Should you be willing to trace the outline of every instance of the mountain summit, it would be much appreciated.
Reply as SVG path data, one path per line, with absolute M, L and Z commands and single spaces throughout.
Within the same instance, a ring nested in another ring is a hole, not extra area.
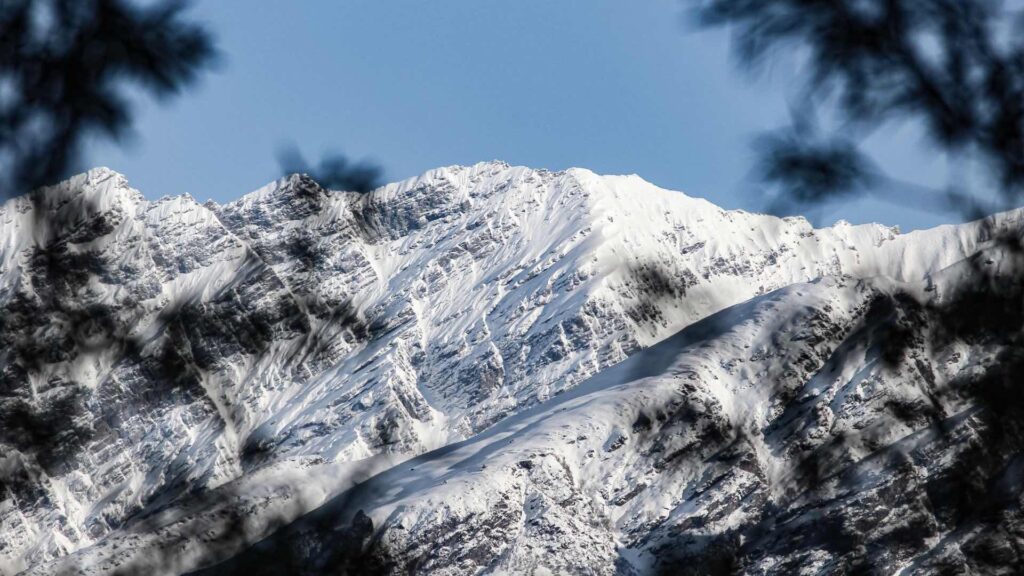
M 989 248 L 991 227 L 974 223 L 903 234 L 878 224 L 814 229 L 806 220 L 730 211 L 630 176 L 602 176 L 580 168 L 553 173 L 495 162 L 441 169 L 364 194 L 325 190 L 304 175 L 287 177 L 227 204 L 199 203 L 188 195 L 148 201 L 115 172 L 99 168 L 0 207 L 0 574 L 181 573 L 226 560 L 290 522 L 266 541 L 290 552 L 262 558 L 258 546 L 210 570 L 293 570 L 297 549 L 311 574 L 339 567 L 399 573 L 651 573 L 686 565 L 718 569 L 756 542 L 755 574 L 849 570 L 874 553 L 886 572 L 925 573 L 939 565 L 981 567 L 972 549 L 989 545 L 927 500 L 950 486 L 939 481 L 957 454 L 912 414 L 931 388 L 968 370 L 991 348 L 935 352 L 923 340 L 900 351 L 901 372 L 878 360 L 877 332 L 895 324 L 924 331 L 932 320 L 893 294 L 913 293 L 923 302 L 942 297 L 959 262 Z M 971 402 L 962 398 L 939 402 L 964 447 L 972 443 Z M 997 229 L 1019 229 L 1020 212 L 991 218 Z M 899 412 L 899 425 L 882 427 L 882 419 Z

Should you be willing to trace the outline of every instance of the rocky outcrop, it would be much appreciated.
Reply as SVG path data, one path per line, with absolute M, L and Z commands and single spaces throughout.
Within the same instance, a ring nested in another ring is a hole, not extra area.
M 0 574 L 73 568 L 88 573 L 107 573 L 143 562 L 146 570 L 182 571 L 220 557 L 349 488 L 350 483 L 405 459 L 509 426 L 516 418 L 574 395 L 580 382 L 599 379 L 627 358 L 724 309 L 785 287 L 827 276 L 917 281 L 960 260 L 985 244 L 987 231 L 974 224 L 905 234 L 877 225 L 814 229 L 804 220 L 728 211 L 630 176 L 599 176 L 579 168 L 558 173 L 490 163 L 442 169 L 365 194 L 326 191 L 302 175 L 283 179 L 229 204 L 199 203 L 187 196 L 148 201 L 117 174 L 102 168 L 0 206 Z M 683 415 L 638 408 L 631 422 L 564 440 L 622 462 L 624 477 L 603 487 L 608 497 L 599 501 L 579 491 L 581 463 L 563 456 L 521 453 L 511 465 L 518 492 L 488 491 L 480 506 L 505 510 L 501 518 L 473 512 L 496 537 L 467 553 L 476 567 L 524 553 L 513 531 L 533 534 L 531 542 L 573 547 L 593 566 L 644 566 L 627 558 L 669 537 L 647 512 L 622 526 L 605 508 L 639 506 L 657 479 L 648 468 L 709 457 L 730 435 L 725 411 L 671 441 L 655 442 L 664 419 L 722 412 L 720 401 L 699 388 Z M 453 531 L 439 506 L 417 541 L 380 531 L 380 516 L 366 516 L 394 562 L 429 556 L 437 567 L 453 559 L 427 543 Z M 722 513 L 769 500 L 760 461 L 741 450 L 706 479 L 734 470 L 727 483 L 750 498 L 714 504 Z M 859 315 L 822 308 L 804 326 L 821 326 L 809 339 L 833 343 Z M 793 387 L 819 359 L 809 350 L 780 373 L 749 374 Z M 818 407 L 813 415 L 822 431 L 836 421 L 836 407 Z M 768 410 L 794 410 L 785 394 L 764 398 Z M 716 358 L 727 370 L 741 370 L 741 355 Z M 998 227 L 1016 227 L 1019 214 L 998 217 Z M 821 431 L 791 439 L 813 443 L 829 436 Z M 749 354 L 780 354 L 768 345 Z M 920 374 L 942 372 L 927 364 Z

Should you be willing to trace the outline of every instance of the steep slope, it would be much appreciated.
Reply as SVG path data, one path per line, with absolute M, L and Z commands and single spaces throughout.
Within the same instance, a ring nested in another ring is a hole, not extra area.
M 441 169 L 364 195 L 326 191 L 301 175 L 282 180 L 227 205 L 200 204 L 188 196 L 147 201 L 119 175 L 101 168 L 36 194 L 8 201 L 0 210 L 0 398 L 3 502 L 0 506 L 0 574 L 45 565 L 81 549 L 79 569 L 101 573 L 115 569 L 101 559 L 130 553 L 106 546 L 127 537 L 162 543 L 151 528 L 155 517 L 169 527 L 214 514 L 192 508 L 202 495 L 250 504 L 255 536 L 266 527 L 263 512 L 289 519 L 347 486 L 346 463 L 362 462 L 361 473 L 475 435 L 558 394 L 710 314 L 781 287 L 833 274 L 915 280 L 964 258 L 985 241 L 989 230 L 974 224 L 902 235 L 876 224 L 813 230 L 806 221 L 727 211 L 680 193 L 661 190 L 637 178 L 600 176 L 578 169 L 555 173 L 490 163 Z M 998 226 L 1018 226 L 1019 213 L 998 218 Z M 245 499 L 262 488 L 270 493 L 256 505 Z
M 3 208 L 2 341 L 2 437 L 4 505 L 0 519 L 3 535 L 3 557 L 13 568 L 62 554 L 107 533 L 147 507 L 161 505 L 197 488 L 215 486 L 241 473 L 237 423 L 223 389 L 229 380 L 245 381 L 273 362 L 268 350 L 286 348 L 300 331 L 303 318 L 283 284 L 219 223 L 215 216 L 187 197 L 148 203 L 116 174 L 96 170 L 50 191 L 8 202 Z
M 397 384 L 389 398 L 364 398 L 359 404 L 378 402 L 407 407 L 382 424 L 399 435 L 383 437 L 376 428 L 364 427 L 356 444 L 374 453 L 383 444 L 430 445 L 429 440 L 412 435 L 413 422 L 442 418 L 455 439 L 480 431 L 509 412 L 541 401 L 708 314 L 772 289 L 830 274 L 918 279 L 965 256 L 975 248 L 977 230 L 969 226 L 901 236 L 881 226 L 848 226 L 815 231 L 805 221 L 724 211 L 706 202 L 656 188 L 635 177 L 599 177 L 580 169 L 557 174 L 485 163 L 471 168 L 446 168 L 365 196 L 311 191 L 303 194 L 304 208 L 294 211 L 270 210 L 271 205 L 295 206 L 295 186 L 267 188 L 219 210 L 220 219 L 254 248 L 313 310 L 325 309 L 326 329 L 336 324 L 338 308 L 356 315 L 370 340 L 386 333 L 390 348 L 354 357 L 339 373 L 365 372 Z M 305 409 L 310 402 L 345 403 L 367 385 L 360 378 L 343 390 L 331 381 L 305 387 L 289 412 L 297 421 L 277 423 L 274 436 L 314 424 L 336 443 L 336 435 L 348 420 L 327 424 Z
M 408 461 L 374 477 L 234 559 L 201 574 L 345 573 L 496 574 L 624 574 L 1019 573 L 1024 566 L 1024 415 L 1015 380 L 990 379 L 1007 352 L 991 340 L 943 342 L 937 314 L 954 290 L 955 270 L 930 287 L 845 277 L 790 287 L 713 315 L 543 404 L 510 417 L 476 437 Z

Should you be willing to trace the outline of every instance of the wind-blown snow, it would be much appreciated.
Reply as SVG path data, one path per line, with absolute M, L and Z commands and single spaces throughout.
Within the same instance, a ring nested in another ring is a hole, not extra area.
M 831 322 L 841 326 L 870 290 L 849 279 L 827 289 L 787 287 L 825 277 L 917 282 L 975 252 L 987 239 L 978 223 L 904 234 L 877 224 L 813 229 L 806 220 L 723 210 L 705 201 L 658 188 L 635 176 L 600 176 L 581 168 L 558 173 L 492 163 L 440 169 L 366 194 L 326 191 L 302 175 L 283 179 L 228 204 L 199 203 L 187 195 L 147 202 L 121 175 L 99 168 L 36 194 L 10 200 L 0 208 L 0 271 L 2 408 L 43 426 L 56 405 L 75 432 L 56 437 L 18 432 L 2 436 L 5 500 L 0 507 L 0 574 L 55 570 L 65 558 L 87 573 L 105 573 L 145 557 L 147 547 L 189 541 L 191 531 L 177 524 L 197 492 L 243 499 L 260 486 L 276 495 L 248 508 L 253 518 L 293 518 L 350 485 L 346 462 L 396 462 L 445 446 L 415 477 L 397 464 L 373 519 L 379 524 L 390 509 L 426 529 L 456 489 L 460 500 L 454 517 L 490 508 L 510 490 L 529 501 L 526 476 L 557 473 L 547 464 L 523 469 L 516 459 L 544 452 L 570 479 L 550 481 L 567 498 L 586 491 L 581 508 L 544 517 L 562 530 L 583 534 L 575 561 L 604 562 L 628 548 L 627 563 L 641 569 L 650 551 L 627 538 L 681 504 L 667 495 L 694 480 L 686 472 L 663 487 L 665 498 L 636 498 L 628 493 L 651 480 L 639 462 L 630 421 L 642 407 L 679 397 L 680 361 L 700 357 L 701 338 L 724 340 L 704 361 L 732 365 L 744 345 L 771 355 L 774 336 L 798 325 L 775 326 L 819 305 L 790 295 L 799 290 L 830 304 Z M 693 401 L 717 415 L 710 422 L 765 421 L 778 404 L 773 391 L 784 384 L 753 385 L 779 368 L 777 363 L 699 388 Z M 770 496 L 786 466 L 782 441 L 767 437 L 754 447 Z M 760 335 L 738 343 L 693 324 L 752 298 L 721 316 Z M 166 510 L 174 536 L 145 530 L 147 517 Z M 592 499 L 595 492 L 634 508 L 628 514 L 608 513 Z M 525 566 L 526 546 L 502 565 L 513 571 Z M 1018 212 L 997 217 L 1000 226 L 1018 226 Z M 581 518 L 607 518 L 608 527 L 583 526 Z M 485 464 L 505 476 L 464 472 Z M 551 494 L 534 501 L 536 510 L 551 510 Z M 575 444 L 570 457 L 554 451 L 551 444 Z M 697 513 L 692 499 L 672 517 Z M 128 538 L 141 552 L 112 548 Z M 597 464 L 615 444 L 613 464 Z M 566 432 L 559 410 L 574 414 Z M 582 485 L 592 476 L 601 486 Z

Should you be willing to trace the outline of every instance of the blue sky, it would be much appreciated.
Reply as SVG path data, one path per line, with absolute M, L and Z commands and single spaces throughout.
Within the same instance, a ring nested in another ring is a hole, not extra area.
M 120 144 L 94 143 L 86 154 L 89 165 L 107 165 L 126 174 L 133 185 L 152 198 L 188 192 L 200 199 L 231 200 L 280 176 L 274 152 L 284 143 L 295 143 L 311 161 L 330 150 L 381 164 L 389 181 L 411 177 L 434 167 L 495 159 L 554 170 L 580 165 L 600 173 L 635 173 L 656 184 L 706 198 L 726 208 L 764 210 L 768 203 L 749 177 L 753 159 L 749 141 L 760 131 L 787 124 L 786 94 L 792 83 L 792 63 L 781 62 L 755 77 L 738 71 L 729 53 L 726 33 L 693 31 L 686 23 L 684 3 L 676 0 L 442 0 L 350 0 L 285 2 L 226 0 L 199 0 L 188 12 L 215 32 L 224 60 L 194 88 L 166 103 L 138 100 L 134 137 Z M 905 203 L 863 199 L 807 214 L 816 224 L 830 224 L 840 217 L 854 222 L 877 221 L 910 229 L 959 220 L 955 214 L 934 214 Z M 917 151 L 918 139 L 911 128 L 890 129 L 872 138 L 871 149 L 884 168 L 920 183 L 943 182 L 944 164 Z

